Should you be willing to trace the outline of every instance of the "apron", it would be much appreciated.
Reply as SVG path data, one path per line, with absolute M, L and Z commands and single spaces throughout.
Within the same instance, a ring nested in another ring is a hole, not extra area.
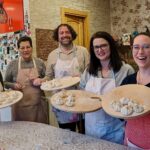
M 85 132 L 86 134 L 94 137 L 99 138 L 113 142 L 122 144 L 123 142 L 124 134 L 124 130 L 123 125 L 124 127 L 124 122 L 119 119 L 109 116 L 111 115 L 106 114 L 104 110 L 102 109 L 99 110 L 94 112 L 88 113 L 85 114 Z M 97 94 L 102 94 L 102 95 L 116 87 L 115 80 L 115 76 L 113 70 L 112 72 L 113 78 L 99 78 L 91 76 L 86 85 L 85 90 L 88 91 L 93 92 Z
M 40 97 L 44 95 L 44 92 L 39 89 L 41 88 L 33 86 L 31 80 L 30 82 L 29 77 L 37 78 L 39 76 L 38 73 L 34 58 L 33 61 L 34 67 L 32 68 L 28 68 L 22 69 L 21 66 L 21 58 L 19 58 L 18 67 L 18 69 L 17 82 L 23 85 L 24 86 L 22 90 L 23 94 L 23 97 L 19 102 L 14 105 L 14 119 L 17 121 L 31 121 L 35 122 L 48 123 L 47 106 L 47 104 L 44 100 Z
M 70 60 L 61 60 L 60 58 L 60 54 L 58 51 L 58 56 L 54 71 L 55 73 L 55 78 L 60 78 L 66 76 L 80 76 L 80 72 L 78 60 L 76 54 L 76 50 L 74 50 L 74 54 L 72 59 Z M 63 111 L 56 109 L 53 107 L 53 110 L 56 116 L 58 122 L 62 124 L 74 122 L 76 122 L 80 119 L 79 118 L 78 114 L 74 113 L 71 113 Z

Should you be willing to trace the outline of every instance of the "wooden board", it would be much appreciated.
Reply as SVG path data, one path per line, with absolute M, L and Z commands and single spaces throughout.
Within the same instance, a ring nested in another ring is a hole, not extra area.
M 18 91 L 11 90 L 11 92 L 9 89 L 8 91 L 0 92 L 0 108 L 2 108 L 10 106 L 16 103 L 21 100 L 23 96 L 22 92 Z
M 142 85 L 134 84 L 128 84 L 130 85 L 126 85 L 118 87 L 114 89 L 110 92 L 109 92 L 101 97 L 102 99 L 102 106 L 105 111 L 110 115 L 119 118 L 130 119 L 141 116 L 147 113 L 149 113 L 150 109 L 150 88 L 147 87 Z M 120 97 L 121 98 L 123 97 L 129 98 L 133 100 L 134 100 L 140 104 L 142 104 L 144 107 L 144 111 L 141 113 L 134 113 L 128 116 L 121 114 L 121 112 L 115 112 L 111 106 L 110 105 L 112 101 L 119 101 Z
M 64 77 L 59 79 L 55 79 L 48 81 L 47 81 L 43 83 L 42 82 L 41 89 L 45 91 L 49 91 L 58 90 L 70 87 L 79 83 L 80 82 L 80 78 L 79 77 L 75 77 L 67 76 L 69 77 Z M 56 85 L 56 87 L 52 87 L 50 86 L 52 82 L 56 82 L 55 81 L 60 83 L 61 85 L 57 87 Z
M 92 112 L 97 110 L 101 108 L 101 103 L 100 96 L 90 92 L 79 90 L 67 90 L 67 95 L 74 94 L 75 96 L 75 105 L 73 107 L 69 107 L 64 104 L 62 105 L 57 105 L 56 103 L 56 99 L 58 96 L 62 91 L 57 93 L 52 96 L 50 100 L 52 105 L 56 108 L 64 111 L 71 112 L 81 113 Z

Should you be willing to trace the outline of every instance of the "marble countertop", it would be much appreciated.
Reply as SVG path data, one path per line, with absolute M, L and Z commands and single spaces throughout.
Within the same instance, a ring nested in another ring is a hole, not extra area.
M 15 121 L 13 122 L 8 122 L 0 123 L 0 150 L 135 150 L 135 149 L 109 142 L 103 140 L 97 139 L 77 133 L 66 130 L 61 129 L 48 125 L 39 123 L 19 121 Z

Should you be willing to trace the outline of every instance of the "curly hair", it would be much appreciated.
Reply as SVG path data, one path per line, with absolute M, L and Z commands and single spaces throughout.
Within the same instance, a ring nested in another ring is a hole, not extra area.
M 73 28 L 71 28 L 73 27 L 68 24 L 60 24 L 54 31 L 53 35 L 53 39 L 56 41 L 58 41 L 58 34 L 59 28 L 63 26 L 67 27 L 70 32 L 72 36 L 72 39 L 75 40 L 77 36 L 77 34 Z

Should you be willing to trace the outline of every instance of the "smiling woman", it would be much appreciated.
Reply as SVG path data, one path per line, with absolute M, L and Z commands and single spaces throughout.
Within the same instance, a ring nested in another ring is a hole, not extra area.
M 132 45 L 133 46 L 132 51 L 132 53 L 134 60 L 138 67 L 138 71 L 136 73 L 125 78 L 122 84 L 140 84 L 150 87 L 150 34 L 148 33 L 140 33 L 134 37 Z M 127 122 L 125 130 L 125 145 L 126 143 L 129 147 L 130 146 L 142 149 L 150 149 L 150 141 L 146 139 L 150 139 L 150 131 L 149 133 L 150 125 L 150 114 L 146 114 L 146 115 L 136 118 L 129 120 L 127 120 Z M 145 98 L 145 96 L 142 97 Z
M 86 69 L 81 77 L 80 83 L 80 87 L 85 89 L 87 91 L 93 92 L 97 94 L 101 94 L 102 95 L 116 87 L 120 85 L 123 79 L 128 75 L 134 72 L 133 68 L 127 64 L 123 63 L 118 53 L 116 45 L 114 40 L 110 34 L 106 32 L 103 32 L 99 31 L 94 34 L 91 38 L 90 43 L 90 63 L 87 69 Z M 85 133 L 88 135 L 99 138 L 118 143 L 123 143 L 124 133 L 124 122 L 119 119 L 110 116 L 102 109 L 100 109 L 96 111 L 91 113 L 86 113 L 85 116 Z
M 20 55 L 23 59 L 27 61 L 31 60 L 32 56 L 32 41 L 28 40 L 30 41 L 24 41 L 20 42 L 22 43 L 18 42 L 18 47 L 20 54 Z
M 15 120 L 21 121 L 32 121 L 37 122 L 48 123 L 48 119 L 47 104 L 41 97 L 43 96 L 44 98 L 44 92 L 40 90 L 42 89 L 38 86 L 33 85 L 34 80 L 38 78 L 41 78 L 45 76 L 45 70 L 46 68 L 44 63 L 41 59 L 32 57 L 32 41 L 30 37 L 24 36 L 19 39 L 17 44 L 20 53 L 20 57 L 17 59 L 12 61 L 8 66 L 5 77 L 5 86 L 6 88 L 10 88 L 24 92 L 23 93 L 23 97 L 20 102 L 16 103 L 14 106 L 14 116 Z

